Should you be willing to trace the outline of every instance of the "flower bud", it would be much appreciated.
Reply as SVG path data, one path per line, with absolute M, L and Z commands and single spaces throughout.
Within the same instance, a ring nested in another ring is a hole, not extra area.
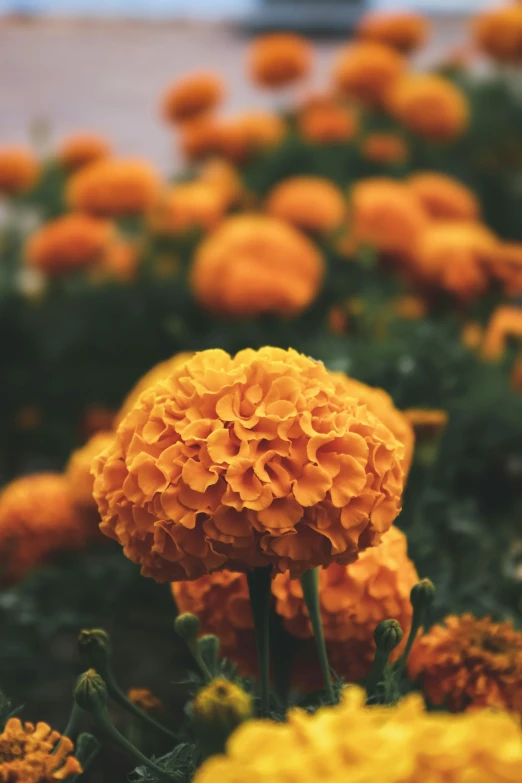
M 416 584 L 411 588 L 410 599 L 412 606 L 415 612 L 424 612 L 431 607 L 435 596 L 435 585 L 428 579 L 423 579 Z
M 189 613 L 182 613 L 176 619 L 174 625 L 175 630 L 178 636 L 188 642 L 196 639 L 200 631 L 200 621 L 196 615 Z
M 200 653 L 204 661 L 208 666 L 212 667 L 216 665 L 219 657 L 220 643 L 218 637 L 212 634 L 208 634 L 199 638 L 198 645 Z
M 374 634 L 374 639 L 378 650 L 388 655 L 392 652 L 393 649 L 399 645 L 403 637 L 403 632 L 400 625 L 396 620 L 390 619 L 381 622 L 376 628 Z
M 238 725 L 252 716 L 252 697 L 236 684 L 221 677 L 214 680 L 199 691 L 191 705 L 191 712 L 193 721 L 200 733 L 210 736 L 214 734 L 221 737 L 226 738 Z
M 81 675 L 77 683 L 74 693 L 74 698 L 79 707 L 88 712 L 96 712 L 106 706 L 108 699 L 108 692 L 103 678 L 93 669 L 89 669 L 88 671 Z
M 103 671 L 107 666 L 111 651 L 110 640 L 108 634 L 102 629 L 81 630 L 78 639 L 78 646 L 80 654 L 86 657 L 89 664 L 94 668 Z

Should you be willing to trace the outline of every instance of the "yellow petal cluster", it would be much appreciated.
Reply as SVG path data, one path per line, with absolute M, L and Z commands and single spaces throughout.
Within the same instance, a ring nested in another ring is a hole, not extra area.
M 82 772 L 81 764 L 72 756 L 73 744 L 69 738 L 63 737 L 44 722 L 40 722 L 35 725 L 28 722 L 23 723 L 17 718 L 10 718 L 0 736 L 0 783 L 54 783 L 59 780 L 64 780 Z

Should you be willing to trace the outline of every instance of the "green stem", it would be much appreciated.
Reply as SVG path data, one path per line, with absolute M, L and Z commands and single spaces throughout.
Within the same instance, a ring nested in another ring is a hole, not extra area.
M 395 672 L 398 677 L 402 676 L 405 670 L 408 658 L 419 630 L 423 624 L 423 617 L 419 617 L 417 618 L 414 616 L 404 651 L 400 658 L 397 660 L 394 666 Z
M 384 676 L 384 672 L 388 664 L 390 653 L 377 648 L 374 658 L 371 672 L 366 683 L 366 686 L 368 701 L 374 700 L 378 693 L 378 687 L 383 682 Z
M 254 624 L 260 677 L 261 699 L 261 716 L 266 717 L 269 713 L 270 677 L 270 635 L 269 630 L 270 622 L 271 578 L 272 566 L 257 569 L 247 573 L 247 579 Z
M 83 772 L 74 776 L 68 783 L 75 783 L 87 770 L 98 753 L 101 747 L 100 743 L 91 735 L 87 733 L 82 733 L 78 738 L 74 755 L 82 766 Z
M 318 582 L 319 578 L 319 568 L 314 568 L 303 574 L 301 578 L 301 585 L 313 632 L 328 701 L 333 704 L 335 701 L 334 691 L 331 676 L 320 612 Z
M 212 675 L 209 668 L 203 658 L 196 638 L 191 640 L 186 640 L 187 646 L 206 683 L 212 682 Z
M 85 712 L 75 701 L 73 704 L 68 723 L 62 735 L 69 738 L 74 741 L 76 737 L 80 732 L 84 720 Z

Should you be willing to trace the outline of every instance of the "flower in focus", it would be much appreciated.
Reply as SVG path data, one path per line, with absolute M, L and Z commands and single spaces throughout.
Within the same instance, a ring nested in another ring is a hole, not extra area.
M 146 713 L 154 713 L 160 715 L 164 713 L 164 707 L 162 701 L 151 693 L 150 689 L 144 688 L 131 688 L 128 692 L 128 699 Z
M 474 35 L 475 41 L 479 49 L 496 61 L 503 64 L 520 65 L 522 61 L 522 5 L 513 3 L 506 6 L 485 11 L 477 16 L 473 21 Z
M 488 359 L 495 360 L 501 359 L 506 350 L 509 338 L 515 338 L 522 341 L 522 308 L 514 306 L 507 306 L 499 306 L 493 314 L 487 326 L 482 348 L 483 356 Z
M 191 714 L 200 726 L 210 730 L 218 731 L 225 728 L 229 731 L 252 716 L 252 697 L 237 684 L 219 676 L 201 689 L 196 695 L 191 704 Z
M 83 508 L 97 508 L 93 496 L 93 490 L 94 478 L 91 472 L 91 468 L 94 458 L 109 445 L 115 434 L 111 431 L 100 431 L 92 436 L 88 442 L 71 454 L 65 472 L 66 477 L 69 483 L 70 491 L 74 503 Z
M 39 164 L 32 152 L 22 147 L 2 147 L 0 150 L 0 193 L 10 196 L 17 195 L 32 188 L 36 183 L 39 173 Z
M 492 274 L 501 282 L 504 292 L 511 297 L 517 297 L 522 296 L 522 243 L 512 242 L 500 243 L 492 270 Z
M 357 28 L 357 37 L 362 39 L 381 43 L 396 49 L 403 53 L 407 54 L 418 48 L 425 42 L 428 32 L 429 25 L 426 19 L 418 14 L 410 12 L 375 12 L 365 14 Z
M 374 42 L 358 42 L 342 50 L 335 61 L 333 75 L 334 85 L 339 92 L 364 104 L 375 106 L 382 106 L 390 90 L 403 73 L 406 65 L 402 56 L 391 48 L 382 44 Z
M 438 409 L 431 409 L 411 408 L 404 411 L 404 415 L 414 430 L 416 436 L 419 440 L 432 439 L 439 435 L 446 426 L 448 422 L 448 415 L 446 411 Z
M 58 149 L 57 155 L 59 162 L 68 170 L 77 170 L 89 164 L 109 157 L 111 153 L 111 149 L 109 144 L 103 136 L 92 133 L 82 133 L 67 137 Z
M 312 143 L 320 143 L 327 144 L 339 142 L 347 142 L 356 135 L 358 127 L 358 117 L 354 109 L 331 98 L 310 100 L 299 112 L 297 116 L 297 127 L 303 138 Z
M 156 232 L 161 234 L 179 236 L 196 229 L 207 232 L 216 227 L 222 220 L 226 211 L 227 205 L 221 191 L 214 186 L 203 182 L 194 181 L 180 183 L 164 192 L 151 212 L 148 219 L 150 227 Z
M 405 76 L 396 82 L 388 95 L 388 107 L 392 115 L 409 130 L 431 141 L 448 142 L 461 135 L 469 124 L 469 109 L 467 100 L 462 91 L 450 81 L 441 76 L 433 74 L 415 74 Z
M 382 164 L 391 164 L 402 163 L 408 158 L 408 148 L 405 141 L 401 137 L 394 134 L 386 133 L 371 133 L 362 141 L 362 154 L 364 158 L 372 162 Z
M 329 180 L 321 177 L 303 176 L 297 176 L 283 180 L 273 188 L 267 199 L 266 206 L 267 213 L 277 218 L 284 220 L 305 231 L 324 233 L 329 233 L 339 227 L 345 217 L 346 209 L 343 193 Z
M 27 244 L 25 252 L 27 263 L 50 276 L 55 276 L 84 269 L 101 263 L 108 250 L 114 235 L 114 228 L 108 221 L 82 214 L 71 213 L 55 219 L 44 225 L 31 236 Z
M 493 707 L 508 710 L 520 714 L 522 710 L 522 633 L 514 629 L 511 621 L 494 624 L 490 618 L 477 619 L 470 614 L 459 616 L 448 616 L 442 624 L 433 626 L 428 633 L 416 640 L 408 661 L 408 669 L 411 679 L 419 682 L 425 694 L 433 705 L 443 705 L 451 711 L 461 711 L 471 707 Z
M 480 218 L 480 204 L 473 191 L 457 180 L 449 176 L 435 172 L 421 172 L 411 176 L 408 180 L 409 185 L 423 204 L 429 215 L 436 220 L 474 221 Z
M 245 213 L 227 219 L 199 245 L 192 263 L 190 282 L 195 299 L 205 308 L 212 312 L 238 316 L 252 316 L 263 313 L 279 313 L 287 315 L 295 315 L 310 305 L 317 295 L 323 277 L 324 263 L 323 257 L 311 240 L 288 223 L 270 216 Z
M 142 565 L 142 573 L 163 582 L 193 579 L 218 569 L 242 570 L 268 565 L 297 577 L 314 566 L 352 563 L 363 549 L 377 545 L 399 512 L 404 481 L 401 464 L 402 448 L 387 428 L 360 401 L 349 397 L 321 363 L 290 350 L 266 347 L 257 351 L 246 349 L 232 357 L 220 349 L 200 352 L 146 392 L 119 425 L 113 444 L 94 462 L 95 496 L 102 519 L 101 531 L 122 543 L 126 556 Z
M 251 44 L 249 54 L 249 70 L 252 80 L 261 86 L 273 89 L 284 87 L 305 77 L 309 74 L 312 64 L 312 50 L 307 40 L 301 36 L 291 33 L 275 33 L 259 37 Z
M 202 72 L 188 75 L 180 79 L 168 88 L 162 99 L 162 111 L 166 120 L 173 123 L 178 123 L 193 119 L 216 107 L 223 100 L 225 92 L 223 83 L 219 76 L 212 72 Z
M 81 546 L 86 538 L 86 532 L 75 508 L 67 479 L 63 475 L 52 473 L 41 473 L 22 477 L 14 480 L 5 486 L 0 495 L 0 583 L 9 584 L 18 580 L 53 554 L 61 550 Z
M 217 152 L 235 163 L 241 163 L 254 155 L 274 147 L 281 143 L 286 133 L 286 126 L 284 120 L 277 114 L 267 111 L 248 111 L 219 123 L 216 145 Z
M 44 722 L 40 722 L 35 725 L 29 722 L 23 723 L 17 718 L 9 718 L 0 736 L 0 783 L 53 783 L 81 774 L 83 770 L 79 762 L 71 755 L 74 749 L 72 741 L 67 737 L 61 735 Z
M 160 188 L 160 180 L 158 174 L 148 162 L 137 159 L 107 159 L 90 164 L 73 175 L 68 183 L 67 196 L 71 207 L 95 215 L 109 217 L 121 217 L 141 214 L 147 211 L 156 201 Z

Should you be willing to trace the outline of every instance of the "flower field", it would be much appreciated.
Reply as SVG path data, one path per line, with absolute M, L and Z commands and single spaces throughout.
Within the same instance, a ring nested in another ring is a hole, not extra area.
M 413 13 L 369 14 L 336 53 L 323 87 L 314 89 L 315 46 L 297 34 L 270 34 L 251 40 L 243 68 L 259 91 L 261 105 L 234 115 L 227 112 L 229 89 L 219 73 L 189 68 L 158 94 L 158 116 L 185 164 L 167 176 L 145 159 L 120 157 L 106 138 L 90 128 L 67 138 L 48 156 L 26 146 L 0 147 L 0 320 L 4 338 L 0 346 L 0 783 L 100 782 L 289 783 L 294 780 L 360 783 L 513 783 L 522 779 L 522 95 L 522 3 L 513 3 L 470 19 L 468 46 L 446 54 L 430 71 L 415 70 L 412 57 L 430 38 L 429 22 Z M 277 111 L 260 108 L 266 92 L 276 96 Z

